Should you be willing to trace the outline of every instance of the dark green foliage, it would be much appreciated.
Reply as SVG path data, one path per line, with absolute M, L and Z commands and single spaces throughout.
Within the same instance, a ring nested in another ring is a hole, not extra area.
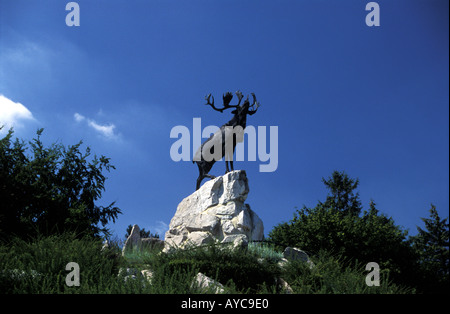
M 195 287 L 190 287 L 195 274 L 189 271 L 170 273 L 167 267 L 156 268 L 154 278 L 150 284 L 136 267 L 134 278 L 127 278 L 128 274 L 124 270 L 137 265 L 130 265 L 127 259 L 123 258 L 119 249 L 114 245 L 110 245 L 110 249 L 101 250 L 102 244 L 98 238 L 86 237 L 81 238 L 73 234 L 63 234 L 46 237 L 39 236 L 31 242 L 26 241 L 16 238 L 12 242 L 0 246 L 0 294 L 8 293 L 57 294 L 92 294 L 105 293 L 109 294 L 126 293 L 196 293 Z M 79 264 L 80 276 L 80 286 L 66 286 L 66 277 L 71 272 L 65 268 L 70 261 Z
M 112 203 L 106 207 L 96 204 L 105 188 L 106 178 L 102 172 L 115 169 L 108 158 L 103 156 L 90 158 L 91 153 L 88 147 L 84 153 L 79 150 L 83 142 L 67 147 L 60 144 L 53 144 L 46 148 L 41 140 L 42 129 L 37 131 L 37 137 L 30 142 L 28 147 L 25 142 L 18 139 L 12 140 L 13 133 L 11 129 L 6 136 L 0 140 L 0 202 L 1 206 L 0 227 L 1 232 L 0 239 L 4 240 L 14 235 L 22 238 L 33 237 L 37 234 L 46 235 L 71 231 L 96 235 L 102 232 L 108 232 L 105 227 L 109 220 L 115 221 L 121 210 Z
M 231 281 L 236 289 L 242 292 L 255 292 L 264 285 L 271 286 L 275 284 L 275 276 L 280 272 L 276 263 L 267 259 L 259 259 L 258 255 L 252 252 L 245 250 L 234 250 L 227 246 L 213 244 L 205 247 L 193 247 L 189 249 L 181 250 L 177 250 L 169 254 L 164 254 L 156 255 L 153 260 L 148 260 L 147 263 L 152 265 L 156 268 L 163 266 L 168 268 L 169 272 L 182 272 L 194 270 L 197 272 L 201 272 L 207 276 L 225 284 Z
M 330 192 L 323 206 L 327 208 L 331 208 L 346 215 L 348 214 L 351 215 L 356 216 L 360 214 L 362 208 L 361 203 L 359 199 L 359 193 L 354 194 L 354 190 L 356 190 L 359 184 L 359 180 L 350 178 L 345 172 L 334 171 L 331 177 L 327 179 L 321 178 L 326 187 Z
M 120 255 L 110 252 L 101 252 L 101 240 L 88 237 L 80 238 L 74 234 L 67 234 L 44 237 L 39 236 L 32 243 L 16 238 L 11 243 L 0 247 L 0 293 L 96 293 L 100 287 L 104 288 L 116 278 L 118 269 L 122 261 Z M 81 286 L 68 287 L 65 283 L 66 276 L 70 273 L 65 268 L 69 262 L 75 262 L 79 264 L 80 270 L 80 280 Z
M 412 238 L 414 248 L 418 256 L 418 266 L 421 271 L 420 279 L 424 288 L 424 292 L 435 293 L 447 293 L 450 291 L 449 264 L 449 227 L 448 218 L 441 219 L 435 207 L 432 203 L 430 211 L 430 218 L 421 218 L 425 225 L 425 230 L 417 226 L 418 231 L 418 235 Z
M 364 212 L 362 217 L 349 215 L 344 215 L 340 212 L 319 205 L 313 209 L 303 208 L 297 211 L 294 218 L 291 222 L 278 225 L 269 234 L 270 240 L 288 246 L 298 247 L 314 255 L 323 249 L 341 255 L 349 261 L 354 260 L 364 263 L 375 261 L 379 264 L 381 268 L 397 274 L 399 273 L 403 258 L 408 256 L 408 244 L 406 240 L 406 233 L 394 224 L 393 220 L 379 213 L 374 207 L 368 212 Z
M 325 203 L 319 202 L 317 206 L 313 208 L 304 207 L 294 213 L 294 217 L 290 222 L 279 224 L 269 233 L 269 239 L 284 246 L 295 246 L 313 255 L 323 250 L 340 255 L 348 263 L 355 263 L 366 264 L 370 262 L 378 262 L 381 270 L 389 274 L 392 279 L 401 284 L 410 284 L 413 279 L 414 259 L 413 252 L 407 239 L 407 232 L 395 225 L 393 219 L 379 213 L 374 202 L 371 202 L 369 211 L 365 211 L 360 215 L 361 206 L 358 195 L 352 191 L 358 186 L 358 180 L 351 179 L 344 173 L 334 172 L 332 178 L 323 182 L 332 191 Z
M 352 265 L 348 263 L 342 258 L 337 255 L 333 255 L 325 251 L 320 251 L 317 255 L 312 258 L 315 266 L 311 267 L 306 263 L 299 261 L 289 263 L 285 268 L 283 273 L 283 277 L 290 285 L 295 293 L 314 294 L 388 294 L 413 293 L 411 289 L 401 287 L 394 284 L 390 281 L 387 273 L 382 273 L 380 280 L 380 286 L 368 286 L 365 282 L 365 278 L 367 274 L 363 265 L 357 263 Z
M 128 255 L 122 258 L 120 247 L 111 242 L 108 249 L 101 249 L 102 243 L 98 238 L 77 236 L 72 233 L 45 237 L 39 236 L 31 242 L 22 240 L 17 238 L 7 244 L 0 245 L 0 293 L 85 293 L 175 293 L 179 294 L 194 293 L 214 293 L 214 289 L 201 289 L 193 282 L 197 273 L 201 272 L 223 284 L 226 293 L 282 293 L 283 291 L 277 284 L 280 277 L 289 283 L 295 293 L 407 293 L 412 292 L 392 284 L 383 274 L 380 287 L 366 287 L 365 282 L 366 271 L 360 268 L 345 263 L 340 259 L 322 252 L 313 258 L 314 268 L 303 262 L 292 262 L 280 267 L 266 246 L 263 251 L 267 260 L 257 253 L 262 250 L 233 250 L 222 245 L 214 245 L 186 250 L 176 250 L 170 253 L 163 253 L 159 250 L 133 252 L 131 261 Z M 68 262 L 77 262 L 80 268 L 80 286 L 67 286 L 65 280 L 70 271 L 65 269 Z M 153 272 L 150 282 L 140 273 L 144 269 Z

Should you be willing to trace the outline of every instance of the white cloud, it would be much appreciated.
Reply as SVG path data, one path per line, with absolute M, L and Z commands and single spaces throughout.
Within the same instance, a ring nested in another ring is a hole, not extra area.
M 2 130 L 3 132 L 8 129 L 12 127 L 23 127 L 23 121 L 36 121 L 31 112 L 31 111 L 22 104 L 11 100 L 4 96 L 5 95 L 0 94 L 0 126 L 4 125 L 5 126 Z
M 85 118 L 84 116 L 78 113 L 75 113 L 74 116 L 74 118 L 76 122 L 80 122 L 84 120 Z
M 120 136 L 116 133 L 114 131 L 116 127 L 114 124 L 108 124 L 102 125 L 93 120 L 82 115 L 78 113 L 74 113 L 74 118 L 77 123 L 82 123 L 80 122 L 86 121 L 87 125 L 96 131 L 102 136 L 108 139 L 118 139 L 119 137 Z
M 113 124 L 105 125 L 101 125 L 92 120 L 89 119 L 88 121 L 88 125 L 97 131 L 104 136 L 108 138 L 113 138 L 117 135 L 114 134 L 115 125 Z

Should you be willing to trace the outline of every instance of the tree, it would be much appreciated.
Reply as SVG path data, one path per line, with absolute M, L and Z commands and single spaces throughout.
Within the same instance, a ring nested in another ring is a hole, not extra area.
M 143 238 L 159 238 L 159 236 L 156 232 L 156 234 L 153 234 L 149 231 L 151 230 L 147 231 L 146 232 L 145 228 L 141 228 L 143 229 L 140 229 L 140 237 Z M 130 223 L 128 226 L 126 230 L 125 239 L 127 239 L 131 233 L 133 227 Z
M 422 277 L 420 279 L 423 283 L 426 292 L 449 293 L 449 228 L 448 217 L 442 220 L 437 211 L 435 206 L 431 203 L 430 214 L 430 218 L 421 218 L 425 225 L 425 230 L 417 226 L 418 235 L 412 237 L 413 245 L 418 255 L 418 263 L 421 270 Z
M 292 220 L 275 226 L 269 234 L 270 240 L 283 246 L 295 246 L 312 254 L 316 254 L 323 250 L 339 255 L 348 262 L 356 262 L 366 264 L 370 262 L 378 262 L 381 270 L 389 273 L 391 278 L 400 283 L 409 283 L 409 275 L 412 268 L 412 251 L 406 237 L 407 233 L 394 223 L 393 219 L 381 214 L 372 200 L 369 211 L 364 211 L 361 216 L 357 214 L 362 210 L 359 194 L 354 192 L 358 185 L 358 179 L 351 179 L 343 172 L 335 171 L 328 180 L 323 179 L 324 184 L 331 192 L 324 203 L 320 202 L 313 208 L 304 207 L 296 211 Z
M 356 216 L 360 214 L 362 208 L 361 203 L 359 199 L 359 193 L 354 194 L 354 190 L 356 190 L 359 184 L 359 180 L 350 178 L 345 172 L 334 171 L 331 176 L 328 180 L 322 179 L 323 182 L 331 194 L 328 195 L 324 205 L 325 207 L 334 209 L 345 214 L 355 215 Z
M 114 206 L 114 202 L 107 206 L 101 206 L 97 204 L 105 188 L 106 178 L 102 172 L 116 169 L 105 156 L 89 158 L 91 154 L 89 146 L 84 153 L 79 150 L 83 142 L 67 147 L 55 143 L 46 148 L 40 138 L 44 129 L 37 130 L 37 137 L 29 142 L 29 146 L 22 140 L 17 139 L 13 141 L 13 130 L 11 129 L 4 138 L 0 139 L 0 204 L 1 208 L 0 225 L 0 239 L 6 239 L 12 236 L 17 236 L 22 238 L 33 237 L 37 234 L 45 235 L 70 231 L 98 236 L 101 232 L 108 233 L 106 226 L 110 219 L 114 222 L 121 210 Z

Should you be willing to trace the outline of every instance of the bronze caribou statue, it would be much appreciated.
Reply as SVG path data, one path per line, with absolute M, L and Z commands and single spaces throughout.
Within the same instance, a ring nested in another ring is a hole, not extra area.
M 237 105 L 229 105 L 234 95 L 228 91 L 223 97 L 223 108 L 216 108 L 214 104 L 214 97 L 210 94 L 205 97 L 206 105 L 210 105 L 213 109 L 222 113 L 225 109 L 234 108 L 231 112 L 234 115 L 232 119 L 225 124 L 221 126 L 219 130 L 203 143 L 194 156 L 193 163 L 197 163 L 199 170 L 199 175 L 196 186 L 196 190 L 198 190 L 203 179 L 207 177 L 214 180 L 215 176 L 208 174 L 216 161 L 221 159 L 225 156 L 226 174 L 230 171 L 228 164 L 229 161 L 232 172 L 234 170 L 233 163 L 233 155 L 237 142 L 243 141 L 244 131 L 246 125 L 247 115 L 253 115 L 258 109 L 260 105 L 257 101 L 254 93 L 252 93 L 253 101 L 252 105 L 247 97 L 242 105 L 240 105 L 244 95 L 238 90 L 236 94 L 238 101 Z M 214 150 L 221 147 L 221 152 L 215 151 Z M 214 155 L 214 159 L 210 157 Z

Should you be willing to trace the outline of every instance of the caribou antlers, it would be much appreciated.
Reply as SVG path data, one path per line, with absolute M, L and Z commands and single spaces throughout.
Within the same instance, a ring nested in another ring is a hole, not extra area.
M 243 95 L 240 91 L 236 91 L 236 97 L 237 95 L 239 101 L 237 105 L 230 105 L 231 99 L 232 101 L 233 96 L 231 92 L 227 92 L 227 93 L 223 95 L 223 103 L 224 107 L 222 108 L 216 108 L 214 104 L 214 97 L 210 94 L 208 94 L 204 99 L 208 102 L 204 105 L 210 105 L 213 109 L 222 113 L 225 109 L 232 108 L 236 108 L 240 106 L 241 101 L 243 97 Z M 255 101 L 256 99 L 253 93 L 252 94 Z M 210 100 L 210 99 L 212 96 L 212 104 Z M 247 98 L 246 102 L 247 100 L 248 102 L 248 96 Z
M 251 94 L 253 98 L 253 103 L 250 107 L 254 108 L 256 104 L 256 108 L 253 110 L 249 110 L 248 113 L 249 115 L 253 115 L 257 111 L 260 106 L 260 104 L 261 103 L 257 102 L 256 97 L 254 93 L 251 93 Z M 248 98 L 247 96 L 247 100 L 248 102 Z

